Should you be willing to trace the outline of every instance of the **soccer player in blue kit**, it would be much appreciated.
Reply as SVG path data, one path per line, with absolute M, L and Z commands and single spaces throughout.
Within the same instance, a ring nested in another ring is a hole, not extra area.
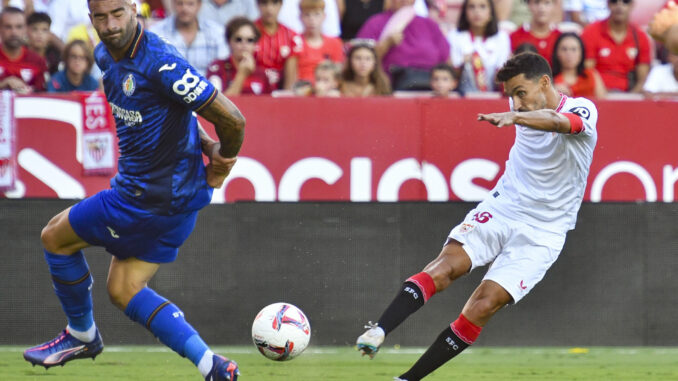
M 104 190 L 63 211 L 50 220 L 41 235 L 45 256 L 57 295 L 67 316 L 68 325 L 57 338 L 25 350 L 24 359 L 47 368 L 81 358 L 95 358 L 103 349 L 103 341 L 93 320 L 91 288 L 93 281 L 82 250 L 89 246 L 103 246 L 112 256 L 108 277 L 107 288 L 111 301 L 131 319 L 145 326 L 163 343 L 182 356 L 190 358 L 207 381 L 227 380 L 235 381 L 240 373 L 236 363 L 211 351 L 177 306 L 146 286 L 161 264 L 174 261 L 182 244 L 194 228 L 198 211 L 210 202 L 213 188 L 221 185 L 233 166 L 243 141 L 245 121 L 238 109 L 180 56 L 176 49 L 154 34 L 143 30 L 136 20 L 136 6 L 129 0 L 89 0 L 90 19 L 102 42 L 95 48 L 95 59 L 102 71 L 105 91 L 115 117 L 120 151 L 117 174 L 111 181 L 112 189 Z M 212 140 L 198 125 L 194 112 L 214 124 L 219 141 Z M 204 166 L 202 154 L 208 156 L 209 164 Z

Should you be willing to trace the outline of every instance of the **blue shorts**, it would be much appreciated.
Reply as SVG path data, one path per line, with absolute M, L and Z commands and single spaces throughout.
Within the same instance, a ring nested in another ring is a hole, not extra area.
M 69 212 L 69 221 L 76 234 L 90 245 L 104 247 L 108 252 L 121 259 L 132 257 L 149 262 L 158 263 L 165 263 L 175 261 L 178 253 L 178 249 L 188 237 L 195 226 L 198 212 L 194 211 L 168 216 L 154 214 L 130 204 L 116 191 L 111 188 L 100 192 L 74 205 Z

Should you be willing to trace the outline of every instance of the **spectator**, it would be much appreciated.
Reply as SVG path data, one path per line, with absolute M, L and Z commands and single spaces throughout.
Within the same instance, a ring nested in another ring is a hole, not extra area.
M 391 77 L 394 90 L 430 90 L 429 83 L 430 69 L 437 64 L 448 61 L 450 54 L 450 45 L 438 26 L 433 20 L 416 15 L 413 6 L 414 0 L 393 0 L 393 9 L 373 16 L 365 23 L 358 33 L 358 37 L 378 41 L 375 48 L 383 68 Z
M 100 83 L 89 74 L 94 63 L 94 59 L 92 51 L 87 42 L 80 40 L 73 40 L 65 46 L 63 55 L 64 69 L 53 75 L 47 83 L 47 91 L 52 92 L 91 91 L 97 90 Z
M 5 7 L 0 14 L 0 89 L 12 90 L 20 94 L 24 94 L 45 90 L 45 77 L 47 69 L 47 65 L 44 59 L 24 46 L 26 38 L 26 22 L 24 13 L 20 9 L 12 7 Z
M 257 9 L 255 0 L 205 0 L 201 8 L 200 13 L 200 18 L 212 20 L 220 25 L 227 25 L 233 18 L 242 16 L 254 21 L 259 17 L 259 13 Z
M 608 19 L 596 22 L 587 26 L 582 34 L 582 38 L 586 43 L 586 68 L 596 68 L 600 74 L 607 89 L 611 91 L 627 91 L 635 93 L 641 92 L 650 67 L 651 58 L 650 41 L 644 32 L 629 21 L 634 0 L 609 0 L 610 15 Z
M 341 64 L 344 60 L 343 43 L 338 37 L 330 37 L 322 35 L 322 23 L 325 18 L 324 8 L 325 0 L 301 0 L 300 4 L 301 16 L 302 22 L 304 26 L 303 41 L 303 46 L 301 50 L 295 53 L 297 64 L 297 69 L 298 79 L 307 80 L 313 83 L 315 67 L 321 62 L 325 60 L 329 60 Z
M 284 88 L 291 89 L 296 79 L 297 61 L 293 56 L 294 52 L 299 51 L 302 47 L 301 37 L 284 25 L 278 22 L 278 17 L 282 4 L 282 0 L 257 0 L 257 6 L 261 18 L 254 23 L 262 35 L 258 42 L 255 56 L 258 65 L 264 68 L 273 89 Z
M 524 24 L 510 35 L 512 51 L 515 51 L 517 47 L 524 43 L 532 43 L 537 49 L 537 53 L 541 55 L 545 58 L 552 64 L 551 60 L 554 46 L 556 40 L 561 33 L 553 22 L 554 11 L 557 0 L 525 0 L 532 16 L 531 21 Z
M 505 32 L 498 29 L 498 23 L 493 4 L 491 0 L 465 0 L 462 6 L 458 30 L 450 33 L 448 37 L 452 46 L 451 60 L 454 67 L 460 73 L 460 91 L 465 94 L 471 92 L 497 91 L 494 80 L 496 72 L 510 56 L 510 38 Z
M 454 70 L 449 64 L 439 64 L 432 69 L 431 74 L 431 82 L 432 94 L 434 97 L 445 98 L 458 98 L 460 94 L 455 91 L 458 85 L 458 80 Z
M 579 36 L 575 33 L 568 32 L 561 35 L 556 41 L 552 61 L 553 74 L 555 87 L 564 94 L 572 97 L 601 98 L 606 97 L 606 90 L 602 80 L 598 72 L 592 68 L 585 68 L 584 61 L 584 44 Z
M 313 92 L 316 97 L 337 97 L 341 95 L 339 88 L 341 81 L 341 75 L 340 65 L 326 59 L 315 67 L 314 76 Z
M 282 5 L 278 20 L 299 34 L 303 33 L 303 26 L 301 22 L 299 5 L 301 0 L 284 0 Z M 339 10 L 338 7 L 337 0 L 329 0 L 325 2 L 325 10 L 326 17 L 322 25 L 322 34 L 332 37 L 338 37 L 341 35 Z
M 372 16 L 381 12 L 384 10 L 384 0 L 340 0 L 338 1 L 340 15 L 341 37 L 343 41 L 349 41 L 355 38 L 362 25 Z
M 593 23 L 608 18 L 610 14 L 609 8 L 607 6 L 607 0 L 563 0 L 563 9 L 565 12 L 566 19 L 576 23 L 584 27 L 591 23 Z
M 389 95 L 391 91 L 388 79 L 378 64 L 378 60 L 376 51 L 374 47 L 375 43 L 370 40 L 354 40 L 350 45 L 347 55 L 347 60 L 342 75 L 342 82 L 340 86 L 340 91 L 343 96 L 356 97 L 363 97 L 379 95 Z
M 50 75 L 57 72 L 61 61 L 61 52 L 60 48 L 50 43 L 51 39 L 50 24 L 51 26 L 51 18 L 46 13 L 40 12 L 33 12 L 27 19 L 27 28 L 28 48 L 43 58 L 47 62 L 48 71 Z
M 213 60 L 225 58 L 228 54 L 228 49 L 224 40 L 224 28 L 219 24 L 198 15 L 202 4 L 202 0 L 173 0 L 174 14 L 151 27 L 151 31 L 169 40 L 186 59 L 192 65 L 204 76 L 208 66 Z
M 652 68 L 649 74 L 643 89 L 647 93 L 657 96 L 678 96 L 678 53 L 668 53 L 668 62 L 662 65 L 658 65 Z
M 253 95 L 270 94 L 272 89 L 263 67 L 257 65 L 254 55 L 256 44 L 261 35 L 253 22 L 244 17 L 234 17 L 226 27 L 226 37 L 232 55 L 227 59 L 214 61 L 210 66 L 207 73 L 207 77 L 214 86 L 228 96 L 232 96 L 244 94 Z
M 51 30 L 61 41 L 66 41 L 71 28 L 78 25 L 90 23 L 88 3 L 87 0 L 50 0 L 48 4 L 49 8 L 47 12 L 52 19 Z

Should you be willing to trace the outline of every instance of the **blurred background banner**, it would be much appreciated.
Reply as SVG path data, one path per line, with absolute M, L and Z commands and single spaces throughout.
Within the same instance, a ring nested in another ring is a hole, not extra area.
M 0 191 L 14 189 L 15 185 L 16 170 L 15 149 L 16 142 L 15 135 L 15 122 L 13 112 L 13 104 L 14 94 L 9 91 L 1 91 L 0 94 Z
M 404 99 L 382 98 L 358 99 L 240 97 L 233 100 L 247 117 L 246 139 L 237 164 L 222 188 L 214 192 L 213 203 L 237 201 L 352 201 L 356 202 L 433 201 L 476 201 L 482 199 L 502 174 L 515 134 L 513 128 L 498 129 L 476 120 L 478 113 L 507 111 L 508 101 L 501 99 Z M 597 104 L 599 112 L 598 139 L 584 200 L 595 202 L 674 201 L 678 169 L 674 147 L 666 142 L 678 141 L 678 129 L 673 128 L 678 110 L 678 103 L 665 101 L 617 101 L 599 100 Z M 77 95 L 60 96 L 20 96 L 16 98 L 18 176 L 16 189 L 4 194 L 11 198 L 83 198 L 109 187 L 110 176 L 82 176 L 83 152 L 89 152 L 83 145 L 83 105 Z M 208 131 L 214 135 L 213 127 L 203 121 Z

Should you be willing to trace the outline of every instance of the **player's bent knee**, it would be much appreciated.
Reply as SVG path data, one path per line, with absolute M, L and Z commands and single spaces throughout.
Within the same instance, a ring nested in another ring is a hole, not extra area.
M 61 250 L 61 245 L 59 244 L 58 239 L 55 227 L 54 229 L 54 225 L 51 220 L 46 226 L 42 229 L 40 239 L 41 237 L 41 242 L 45 250 L 51 253 L 57 253 Z
M 132 298 L 142 289 L 144 288 L 144 285 L 138 286 L 128 282 L 120 281 L 109 278 L 107 285 L 108 296 L 111 303 L 121 310 L 124 311 Z

